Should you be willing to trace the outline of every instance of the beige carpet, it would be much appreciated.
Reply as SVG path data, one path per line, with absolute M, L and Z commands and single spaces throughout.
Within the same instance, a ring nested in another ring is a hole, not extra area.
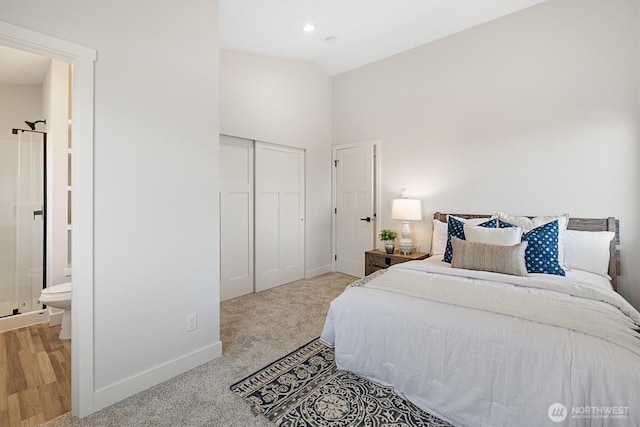
M 223 356 L 82 419 L 66 414 L 42 425 L 48 427 L 75 426 L 172 426 L 274 426 L 262 416 L 253 416 L 249 405 L 229 390 L 229 386 L 264 366 L 294 350 L 320 335 L 329 304 L 355 278 L 338 273 L 330 273 L 312 279 L 299 281 L 261 292 L 226 301 L 221 304 L 221 338 L 223 345 Z

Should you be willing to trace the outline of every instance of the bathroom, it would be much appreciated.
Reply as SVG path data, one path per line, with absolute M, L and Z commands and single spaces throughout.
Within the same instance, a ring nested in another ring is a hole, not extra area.
M 0 366 L 0 370 L 8 369 L 9 380 L 19 377 L 11 363 L 29 363 L 22 355 L 11 358 L 10 344 L 31 337 L 57 353 L 51 357 L 52 365 L 49 373 L 49 392 L 62 393 L 59 401 L 70 401 L 70 386 L 57 384 L 65 381 L 70 367 L 70 312 L 50 305 L 60 305 L 53 301 L 45 307 L 41 302 L 55 286 L 71 282 L 71 173 L 71 66 L 64 62 L 5 47 L 0 45 L 0 333 L 5 344 L 7 366 Z M 34 425 L 70 410 L 58 402 L 42 410 L 33 410 L 33 414 L 22 413 L 19 422 Z M 2 411 L 0 415 L 0 425 L 13 425 L 16 420 L 8 419 L 9 413 Z M 29 391 L 15 386 L 15 400 L 25 399 Z M 40 355 L 32 360 L 38 363 Z M 12 399 L 9 395 L 9 407 Z

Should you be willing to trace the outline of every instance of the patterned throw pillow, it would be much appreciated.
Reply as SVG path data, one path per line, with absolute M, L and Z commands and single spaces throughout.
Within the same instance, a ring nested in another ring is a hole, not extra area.
M 525 261 L 528 273 L 539 273 L 565 276 L 565 272 L 560 265 L 558 258 L 558 250 L 559 228 L 558 220 L 553 221 L 523 233 L 522 237 L 522 241 L 527 241 L 528 243 L 525 253 Z M 498 228 L 505 228 L 514 227 L 514 225 L 500 220 L 498 220 Z
M 558 220 L 559 232 L 558 259 L 560 265 L 564 268 L 565 266 L 564 243 L 564 234 L 567 229 L 569 217 L 569 214 L 555 215 L 547 215 L 530 217 L 524 216 L 515 216 L 506 214 L 502 212 L 498 212 L 496 215 L 498 219 L 504 222 L 509 223 L 522 228 L 526 232 L 555 220 Z
M 443 262 L 451 263 L 453 255 L 453 248 L 451 242 L 451 237 L 456 237 L 462 240 L 465 240 L 464 227 L 465 222 L 450 215 L 449 214 L 448 221 L 448 230 L 447 243 L 443 259 Z M 498 220 L 494 218 L 479 224 L 478 225 L 482 227 L 492 228 L 496 228 Z

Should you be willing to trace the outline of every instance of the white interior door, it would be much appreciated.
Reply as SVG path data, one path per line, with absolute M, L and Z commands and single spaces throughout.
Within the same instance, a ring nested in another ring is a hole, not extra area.
M 255 250 L 256 255 L 255 270 L 255 290 L 259 291 L 304 278 L 304 150 L 259 142 L 255 142 Z
M 221 274 L 220 280 L 221 284 L 220 297 L 224 300 L 254 292 L 254 234 L 253 230 L 254 170 L 254 143 L 250 140 L 220 135 L 220 204 Z
M 365 145 L 336 150 L 336 226 L 336 271 L 359 277 L 364 277 L 364 252 L 375 247 L 374 173 L 374 147 L 370 145 Z

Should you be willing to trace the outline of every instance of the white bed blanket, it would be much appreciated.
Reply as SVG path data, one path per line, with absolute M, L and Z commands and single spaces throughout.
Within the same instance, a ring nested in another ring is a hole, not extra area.
M 335 346 L 337 367 L 391 386 L 422 408 L 456 425 L 481 426 L 608 425 L 615 426 L 640 425 L 640 313 L 613 291 L 570 279 L 543 275 L 520 277 L 448 268 L 433 262 L 408 262 L 387 270 L 374 279 L 369 278 L 349 288 L 332 302 L 321 338 L 323 342 Z M 553 423 L 548 415 L 549 407 L 558 403 L 565 406 L 567 418 L 560 424 Z

